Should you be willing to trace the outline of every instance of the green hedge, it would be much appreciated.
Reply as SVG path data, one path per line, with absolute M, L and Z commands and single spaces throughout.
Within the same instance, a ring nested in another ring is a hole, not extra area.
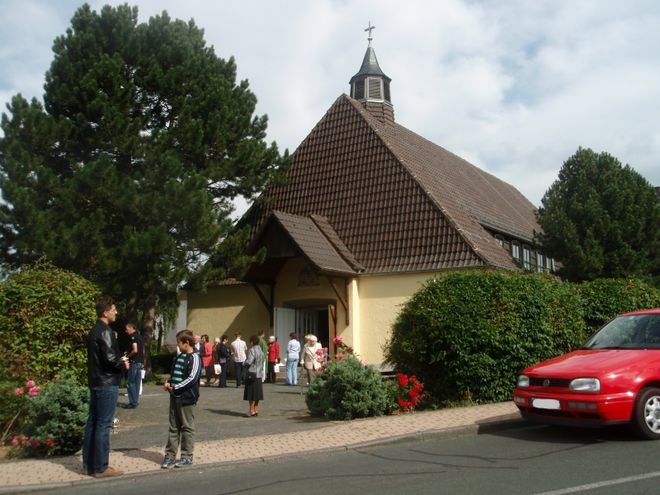
M 4 380 L 20 382 L 30 379 L 40 382 L 50 381 L 66 370 L 82 383 L 86 383 L 86 336 L 96 320 L 95 301 L 99 294 L 97 287 L 85 279 L 71 272 L 56 268 L 46 263 L 40 263 L 25 267 L 0 283 L 0 345 L 4 356 L 0 363 L 0 374 Z
M 583 303 L 585 323 L 589 334 L 594 332 L 605 323 L 617 315 L 626 312 L 642 309 L 660 307 L 660 290 L 642 281 L 634 279 L 600 279 L 579 284 L 577 288 Z
M 495 271 L 464 271 L 449 273 L 430 281 L 411 298 L 401 311 L 394 325 L 391 338 L 385 348 L 386 359 L 399 369 L 416 374 L 422 380 L 433 401 L 439 403 L 468 399 L 479 403 L 508 400 L 519 371 L 530 364 L 578 347 L 585 339 L 582 304 L 574 286 L 546 275 Z

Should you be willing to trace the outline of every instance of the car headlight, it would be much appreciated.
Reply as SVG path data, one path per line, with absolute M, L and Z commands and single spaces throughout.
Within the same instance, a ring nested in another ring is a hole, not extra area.
M 525 375 L 519 375 L 517 382 L 517 386 L 522 388 L 526 388 L 529 387 L 530 381 L 529 382 L 529 377 Z
M 584 392 L 600 392 L 600 380 L 596 378 L 576 378 L 569 383 L 569 389 L 573 391 Z

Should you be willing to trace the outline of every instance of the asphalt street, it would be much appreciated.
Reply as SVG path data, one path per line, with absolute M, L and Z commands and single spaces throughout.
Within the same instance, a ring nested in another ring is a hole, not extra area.
M 172 494 L 194 491 L 199 494 L 230 495 L 238 494 L 271 495 L 275 493 L 328 495 L 337 493 L 390 495 L 408 493 L 419 495 L 433 494 L 558 495 L 573 493 L 586 493 L 590 495 L 635 495 L 660 493 L 660 468 L 657 454 L 660 443 L 638 440 L 625 428 L 598 430 L 579 430 L 568 428 L 519 425 L 482 434 L 468 433 L 455 437 L 439 437 L 421 441 L 406 441 L 350 450 L 231 465 L 200 467 L 118 479 L 110 482 L 69 487 L 42 493 L 57 494 L 91 494 L 136 495 L 153 493 Z

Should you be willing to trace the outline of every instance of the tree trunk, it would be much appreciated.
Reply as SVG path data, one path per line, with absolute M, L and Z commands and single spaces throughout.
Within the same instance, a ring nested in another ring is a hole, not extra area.
M 144 343 L 144 367 L 146 376 L 149 377 L 152 375 L 152 370 L 150 352 L 150 344 L 154 336 L 155 320 L 156 310 L 155 306 L 156 302 L 156 298 L 153 294 L 146 297 L 142 323 L 142 332 Z

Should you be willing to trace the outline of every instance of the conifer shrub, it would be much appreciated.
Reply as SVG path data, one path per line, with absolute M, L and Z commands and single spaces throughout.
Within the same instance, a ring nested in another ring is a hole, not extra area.
M 386 383 L 377 369 L 372 366 L 364 365 L 353 355 L 348 355 L 342 359 L 332 362 L 323 372 L 318 374 L 314 381 L 310 386 L 305 399 L 308 408 L 312 416 L 321 416 L 333 420 L 345 420 L 382 415 L 388 412 L 391 404 Z
M 611 319 L 621 313 L 643 309 L 655 308 L 660 307 L 660 290 L 645 282 L 635 279 L 597 279 L 592 281 L 584 282 L 577 286 L 583 305 L 585 322 L 588 334 L 591 334 Z
M 385 348 L 385 357 L 397 369 L 414 374 L 421 379 L 432 400 L 440 404 L 468 399 L 477 403 L 509 400 L 519 371 L 534 363 L 577 348 L 585 341 L 582 307 L 574 286 L 547 275 L 498 271 L 461 271 L 449 273 L 431 280 L 404 305 L 394 324 L 391 337 Z

